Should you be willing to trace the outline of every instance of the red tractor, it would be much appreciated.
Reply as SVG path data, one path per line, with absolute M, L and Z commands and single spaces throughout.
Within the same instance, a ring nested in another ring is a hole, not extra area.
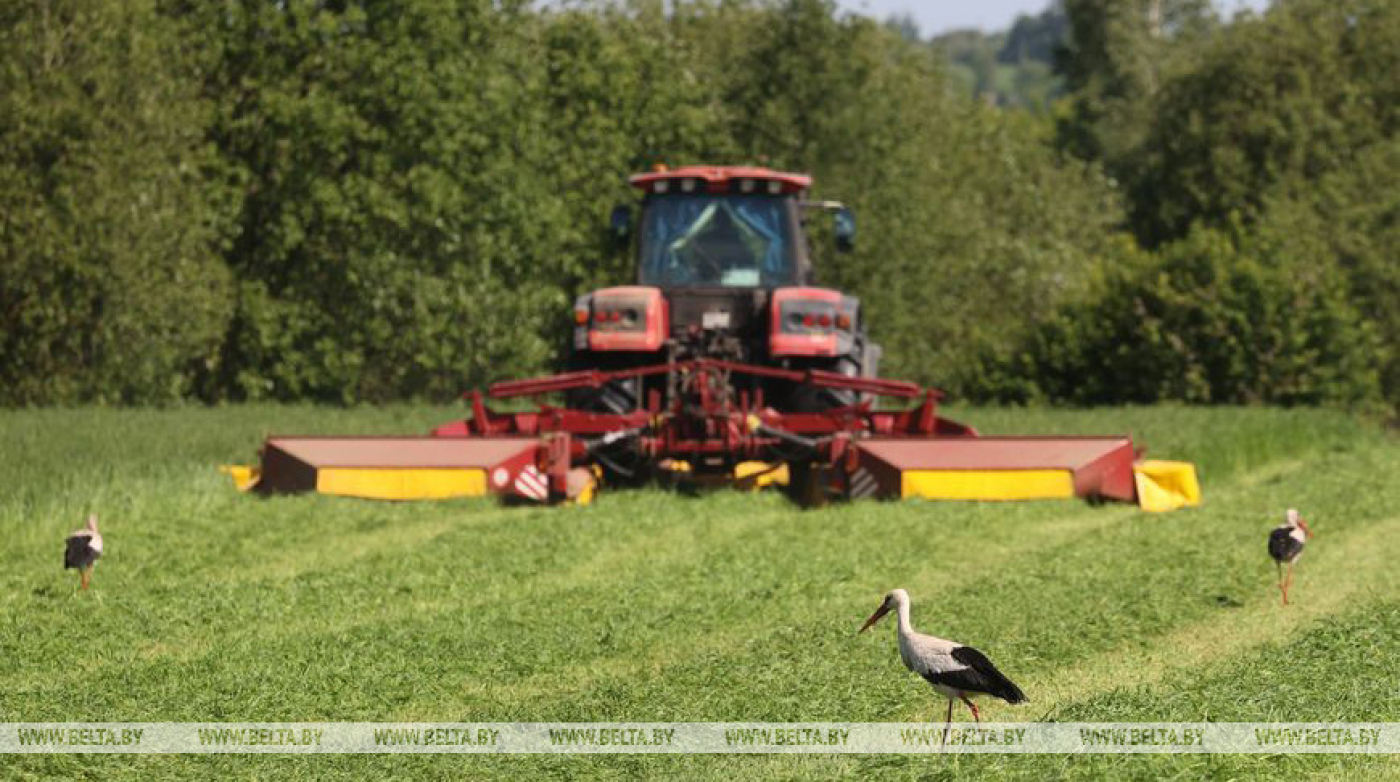
M 688 167 L 634 175 L 629 182 L 644 193 L 636 231 L 629 206 L 613 212 L 612 233 L 636 248 L 637 284 L 598 290 L 577 298 L 567 372 L 547 377 L 503 382 L 469 394 L 471 416 L 439 426 L 426 438 L 271 437 L 264 445 L 258 486 L 265 491 L 305 491 L 399 499 L 496 494 L 522 501 L 588 500 L 599 483 L 628 483 L 665 476 L 709 483 L 779 478 L 804 505 L 836 498 L 1024 499 L 1091 495 L 1130 501 L 1138 497 L 1134 446 L 1128 437 L 982 437 L 972 428 L 937 416 L 938 391 L 876 376 L 880 349 L 868 339 L 858 299 L 817 284 L 804 226 L 815 212 L 832 214 L 837 248 L 850 249 L 856 232 L 853 215 L 840 203 L 809 200 L 810 176 L 752 167 Z M 490 410 L 485 397 L 500 398 L 562 394 L 566 404 L 508 413 Z M 876 409 L 876 397 L 919 400 L 912 408 Z M 1172 491 L 1162 507 L 1178 501 Z
M 629 181 L 643 193 L 639 230 L 632 231 L 632 207 L 619 206 L 612 215 L 613 235 L 636 248 L 636 285 L 602 289 L 578 298 L 574 307 L 574 331 L 568 367 L 613 371 L 706 358 L 735 363 L 796 370 L 818 369 L 851 377 L 876 377 L 880 348 L 868 340 L 858 299 L 836 290 L 818 287 L 805 227 L 812 212 L 833 213 L 838 250 L 851 249 L 856 229 L 852 212 L 837 202 L 808 200 L 811 177 L 750 167 L 687 167 L 635 175 Z M 765 399 L 774 409 L 787 412 L 816 412 L 853 405 L 861 400 L 857 391 L 752 374 L 730 374 L 725 393 Z M 613 379 L 601 386 L 573 389 L 568 395 L 569 407 L 592 412 L 624 413 L 643 408 L 649 394 L 674 395 L 674 377 L 632 376 Z

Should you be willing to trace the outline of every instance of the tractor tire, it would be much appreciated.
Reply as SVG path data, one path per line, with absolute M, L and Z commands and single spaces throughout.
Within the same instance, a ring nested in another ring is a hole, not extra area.
M 806 385 L 798 385 L 793 391 L 791 397 L 791 407 L 794 412 L 805 413 L 818 413 L 833 409 L 855 405 L 860 401 L 860 393 L 854 390 L 821 387 Z M 856 356 L 841 356 L 827 370 L 852 377 L 859 377 L 861 373 L 861 366 Z
M 638 390 L 639 382 L 636 378 L 608 382 L 598 388 L 586 388 L 572 389 L 566 392 L 566 404 L 571 409 L 594 413 L 623 414 L 635 411 L 640 405 Z
M 592 413 L 621 414 L 632 412 L 639 408 L 641 403 L 640 381 L 635 378 L 611 381 L 597 388 L 578 388 L 565 391 L 565 404 L 570 409 Z M 607 363 L 605 359 L 588 351 L 580 351 L 570 355 L 565 371 L 573 372 L 597 369 L 605 370 L 623 368 Z

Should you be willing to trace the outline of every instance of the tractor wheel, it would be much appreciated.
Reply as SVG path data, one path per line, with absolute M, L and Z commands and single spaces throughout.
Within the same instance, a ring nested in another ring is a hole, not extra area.
M 610 381 L 598 388 L 582 388 L 570 389 L 565 392 L 565 404 L 570 409 L 592 413 L 622 414 L 632 412 L 639 408 L 641 403 L 640 382 L 637 378 Z M 604 370 L 621 368 L 606 363 L 589 351 L 581 351 L 570 355 L 565 371 L 573 372 L 597 369 Z
M 801 385 L 794 389 L 791 398 L 791 405 L 794 412 L 807 413 L 817 413 L 832 409 L 856 405 L 860 400 L 859 392 L 853 390 Z M 855 356 L 844 356 L 837 359 L 828 370 L 852 377 L 860 377 L 861 367 Z
M 572 389 L 566 392 L 566 403 L 569 408 L 586 412 L 618 414 L 633 412 L 639 407 L 638 378 L 611 381 L 598 388 L 586 388 Z

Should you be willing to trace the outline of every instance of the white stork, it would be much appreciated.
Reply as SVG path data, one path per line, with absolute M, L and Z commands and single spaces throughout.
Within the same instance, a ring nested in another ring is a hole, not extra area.
M 91 573 L 97 559 L 103 554 L 103 538 L 98 531 L 96 514 L 90 514 L 85 528 L 73 532 L 66 539 L 66 548 L 64 562 L 64 569 L 75 568 L 79 570 L 81 589 L 87 590 Z
M 1313 534 L 1296 509 L 1291 508 L 1286 511 L 1284 523 L 1271 531 L 1268 543 L 1268 552 L 1275 562 L 1278 570 L 1278 586 L 1281 591 L 1283 605 L 1288 605 L 1288 591 L 1291 581 L 1294 563 L 1302 555 L 1305 543 Z M 1286 578 L 1283 572 L 1284 563 L 1288 565 Z
M 896 589 L 888 593 L 881 605 L 867 620 L 858 632 L 864 632 L 893 608 L 897 608 L 898 622 L 898 644 L 902 660 L 907 668 L 927 680 L 935 690 L 949 699 L 944 738 L 951 723 L 954 699 L 960 699 L 969 707 L 976 721 L 980 723 L 980 715 L 977 707 L 970 698 L 983 695 L 998 697 L 1013 705 L 1027 700 L 1022 691 L 996 668 L 990 660 L 977 649 L 951 641 L 916 632 L 910 624 L 910 599 L 905 589 Z

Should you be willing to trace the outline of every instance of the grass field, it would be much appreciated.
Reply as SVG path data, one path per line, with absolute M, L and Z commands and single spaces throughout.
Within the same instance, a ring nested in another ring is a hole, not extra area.
M 892 586 L 910 590 L 916 628 L 980 646 L 1028 693 L 1028 705 L 986 704 L 993 721 L 1400 721 L 1400 444 L 1393 435 L 1340 414 L 1316 411 L 1150 408 L 1074 412 L 961 410 L 952 415 L 990 433 L 1131 433 L 1156 456 L 1196 461 L 1204 485 L 1205 507 L 1155 517 L 1129 506 L 1058 502 L 1006 504 L 861 503 L 802 513 L 777 494 L 686 497 L 648 490 L 607 494 L 589 508 L 503 508 L 485 500 L 393 505 L 311 496 L 265 499 L 237 494 L 215 465 L 249 459 L 266 432 L 419 432 L 462 413 L 452 408 L 406 407 L 345 411 L 299 406 L 164 411 L 47 410 L 0 413 L 0 721 L 902 721 L 942 719 L 942 702 L 899 664 L 891 623 L 858 637 L 854 632 Z M 1336 755 L 1236 756 L 324 756 L 0 756 L 0 778 L 304 777 L 591 778 L 953 778 L 994 773 L 1015 778 L 1394 778 L 1395 758 Z M 1301 509 L 1318 534 L 1299 567 L 1291 608 L 1280 607 L 1264 537 L 1289 505 Z M 86 595 L 60 567 L 63 537 L 91 510 L 101 514 L 108 550 Z

